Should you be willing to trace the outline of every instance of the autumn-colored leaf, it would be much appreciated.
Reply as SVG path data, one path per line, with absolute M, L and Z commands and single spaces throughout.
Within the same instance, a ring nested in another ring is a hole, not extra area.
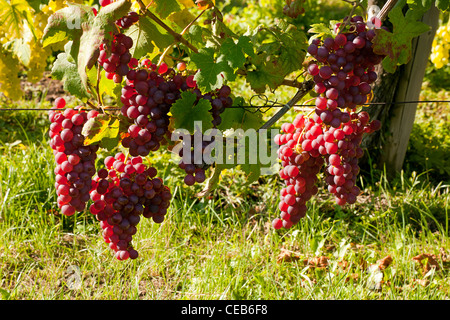
M 205 10 L 210 8 L 214 6 L 214 2 L 211 0 L 196 0 L 195 4 L 196 4 L 199 10 Z
M 424 274 L 428 273 L 433 267 L 437 270 L 441 269 L 440 268 L 439 264 L 436 260 L 436 255 L 432 254 L 423 253 L 416 256 L 412 258 L 412 259 L 420 264 L 422 268 Z
M 343 261 L 339 261 L 338 264 L 343 270 L 346 270 L 349 264 L 348 261 L 344 260 Z
M 358 273 L 352 273 L 352 274 L 346 277 L 345 281 L 346 283 L 352 280 L 354 281 L 358 281 L 359 277 L 360 277 Z
M 304 260 L 304 264 L 311 267 L 325 268 L 328 267 L 328 257 L 324 256 L 319 256 L 321 257 L 316 257 Z
M 393 260 L 391 256 L 389 255 L 384 258 L 377 261 L 378 267 L 382 270 L 386 269 L 392 262 Z
M 447 253 L 444 248 L 441 247 L 439 250 L 439 258 L 443 263 L 447 263 L 450 262 L 450 254 Z
M 281 248 L 281 252 L 280 253 L 277 257 L 277 263 L 288 262 L 296 261 L 300 259 L 300 253 L 296 252 L 283 248 Z
M 430 283 L 430 281 L 426 279 L 414 279 L 414 283 L 415 282 L 422 286 L 423 287 L 427 287 Z

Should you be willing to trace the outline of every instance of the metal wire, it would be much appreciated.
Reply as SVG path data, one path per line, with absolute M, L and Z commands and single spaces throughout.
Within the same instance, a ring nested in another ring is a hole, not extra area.
M 273 108 L 281 108 L 285 106 L 285 104 L 270 100 L 265 95 L 259 94 L 253 96 L 250 100 L 250 105 L 246 106 L 239 105 L 227 107 L 228 108 L 236 108 L 245 109 L 250 112 L 254 113 L 258 112 L 265 113 Z M 450 103 L 450 100 L 416 100 L 412 101 L 403 101 L 381 102 L 376 102 L 366 103 L 358 106 L 383 105 L 401 104 L 436 103 Z M 53 111 L 57 110 L 60 111 L 73 108 L 63 108 L 59 109 L 49 108 L 0 108 L 0 111 Z M 253 105 L 251 100 L 256 97 L 264 97 L 265 104 L 261 105 Z M 315 107 L 315 104 L 294 104 L 293 107 Z M 122 108 L 108 108 L 107 111 L 120 111 Z M 97 110 L 99 109 L 87 108 L 83 108 L 84 111 Z

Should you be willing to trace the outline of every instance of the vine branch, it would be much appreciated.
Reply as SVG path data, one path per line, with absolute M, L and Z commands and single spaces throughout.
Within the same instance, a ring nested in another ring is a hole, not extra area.
M 313 88 L 314 84 L 313 80 L 308 80 L 301 83 L 301 86 L 293 98 L 270 119 L 258 130 L 264 129 L 268 129 L 270 127 L 283 116 L 286 112 L 290 110 L 293 105 L 294 105 L 308 93 Z
M 397 4 L 398 0 L 388 0 L 385 4 L 380 11 L 376 17 L 382 21 L 383 21 L 387 18 L 388 14 L 389 13 L 391 9 L 393 9 L 396 4 Z

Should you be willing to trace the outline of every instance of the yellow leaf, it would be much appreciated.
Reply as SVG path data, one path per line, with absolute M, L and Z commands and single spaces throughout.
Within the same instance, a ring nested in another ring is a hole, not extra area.
M 185 9 L 182 10 L 177 12 L 172 13 L 168 18 L 171 22 L 172 21 L 177 24 L 180 28 L 184 29 L 189 23 L 195 19 L 194 15 L 191 14 L 189 10 L 185 8 Z
M 195 6 L 194 2 L 191 0 L 176 0 L 180 3 L 186 8 L 190 8 Z

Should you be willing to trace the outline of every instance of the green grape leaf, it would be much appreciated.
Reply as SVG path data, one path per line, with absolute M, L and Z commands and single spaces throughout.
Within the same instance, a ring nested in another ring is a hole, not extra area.
M 435 4 L 438 9 L 442 11 L 446 11 L 450 9 L 450 0 L 436 0 Z
M 293 25 L 283 22 L 279 23 L 269 28 L 261 26 L 251 33 L 247 33 L 250 37 L 257 53 L 248 59 L 249 64 L 246 65 L 246 69 L 247 81 L 255 92 L 260 93 L 264 92 L 268 86 L 270 89 L 274 90 L 282 83 L 286 76 L 296 71 L 303 69 L 303 62 L 306 55 L 307 43 L 306 35 L 300 30 Z
M 161 18 L 162 19 L 166 19 L 170 14 L 174 12 L 181 11 L 181 9 L 179 5 L 176 0 L 154 0 L 152 4 L 156 5 L 155 11 Z
M 42 43 L 43 47 L 46 47 L 52 44 L 71 40 L 78 41 L 82 34 L 82 25 L 83 25 L 94 18 L 94 14 L 91 8 L 80 4 L 68 3 L 68 6 L 57 11 L 49 17 L 48 22 L 43 32 Z
M 240 165 L 240 168 L 244 173 L 246 177 L 246 184 L 250 184 L 258 180 L 258 179 L 261 175 L 261 172 L 262 166 L 259 162 L 254 164 L 246 164 Z
M 261 113 L 253 113 L 248 111 L 243 108 L 226 108 L 221 115 L 222 122 L 218 126 L 218 130 L 224 131 L 230 129 L 242 129 L 244 130 L 253 129 L 257 130 L 263 123 L 263 121 Z
M 198 70 L 194 77 L 200 90 L 204 92 L 209 92 L 222 86 L 225 80 L 233 81 L 235 77 L 233 70 L 223 56 L 219 56 L 216 60 L 214 56 L 215 50 L 212 48 L 203 48 L 197 53 L 193 53 L 191 56 L 191 61 L 197 66 Z
M 220 52 L 226 59 L 228 63 L 233 69 L 237 69 L 242 67 L 246 60 L 245 53 L 251 56 L 255 55 L 254 54 L 254 50 L 249 37 L 245 36 L 240 36 L 236 44 L 232 38 L 227 38 L 222 44 L 220 48 Z
M 149 18 L 145 16 L 141 16 L 138 23 L 133 25 L 126 31 L 126 35 L 132 38 L 133 42 L 133 46 L 130 50 L 130 52 L 134 58 L 140 58 L 155 51 L 155 55 L 164 50 L 160 50 L 167 47 L 173 43 L 173 37 Z M 150 56 L 150 60 L 154 57 Z
M 65 91 L 80 99 L 90 98 L 90 96 L 83 84 L 79 75 L 77 66 L 70 54 L 71 49 L 72 45 L 72 40 L 65 45 L 65 52 L 59 53 L 53 65 L 52 70 L 52 77 L 58 80 L 62 80 L 64 83 L 63 87 Z
M 293 25 L 282 22 L 280 22 L 269 30 L 271 35 L 270 40 L 264 42 L 259 48 L 259 50 L 267 54 L 267 62 L 269 61 L 275 64 L 280 74 L 284 77 L 293 72 L 303 68 L 302 64 L 306 55 L 307 45 L 307 39 L 305 34 Z
M 387 31 L 383 29 L 376 29 L 376 35 L 373 41 L 373 51 L 377 54 L 386 56 L 382 63 L 385 70 L 391 73 L 395 72 L 398 65 L 406 64 L 410 60 L 412 52 L 411 43 L 412 39 L 429 30 L 431 28 L 424 23 L 403 15 L 401 6 L 397 6 L 389 12 L 389 20 L 393 25 L 393 33 Z
M 429 10 L 431 5 L 432 0 L 428 0 L 416 1 L 407 0 L 407 2 L 409 10 L 406 12 L 405 16 L 409 21 L 409 19 L 413 20 L 417 20 L 422 18 L 423 14 Z
M 246 183 L 248 184 L 258 179 L 261 174 L 262 165 L 258 156 L 258 144 L 253 141 L 260 138 L 257 130 L 262 126 L 264 122 L 261 113 L 254 113 L 247 111 L 243 108 L 227 108 L 221 115 L 222 121 L 218 128 L 223 131 L 228 130 L 227 140 L 227 144 L 231 143 L 230 139 L 232 140 L 236 139 L 236 146 L 233 165 L 225 163 L 219 166 L 223 169 L 237 166 L 246 175 Z M 247 141 L 247 135 L 251 139 Z
M 171 108 L 171 112 L 173 119 L 174 123 L 174 127 L 178 129 L 186 129 L 192 134 L 196 131 L 195 122 L 201 122 L 202 127 L 201 128 L 202 132 L 212 128 L 212 124 L 213 118 L 209 111 L 212 107 L 210 102 L 205 99 L 201 99 L 197 101 L 197 96 L 193 92 L 186 91 L 181 94 L 181 98 L 174 103 Z
M 99 144 L 100 146 L 108 151 L 112 151 L 113 149 L 119 145 L 120 141 L 120 137 L 119 136 L 115 136 L 117 137 L 111 138 L 105 137 L 101 139 Z
M 309 39 L 309 43 L 310 43 L 316 38 L 321 38 L 330 37 L 334 38 L 334 35 L 332 31 L 329 27 L 322 23 L 318 23 L 320 24 L 312 24 L 310 30 L 309 28 L 308 33 L 312 33 L 315 35 L 312 35 Z
M 211 24 L 212 35 L 216 37 L 219 42 L 223 42 L 223 39 L 225 39 L 228 37 L 237 37 L 237 36 L 224 22 L 219 19 L 215 19 Z
M 203 38 L 205 35 L 209 35 L 210 37 L 211 33 L 209 29 L 204 28 L 197 25 L 192 25 L 184 36 L 192 45 L 200 47 L 205 45 L 205 42 Z
M 266 90 L 266 86 L 268 86 L 274 90 L 281 84 L 284 79 L 284 74 L 280 72 L 280 68 L 276 62 L 267 62 L 267 57 L 266 53 L 262 53 L 257 55 L 249 61 L 256 67 L 252 70 L 247 71 L 246 79 L 249 84 L 254 91 L 258 93 L 262 93 Z

